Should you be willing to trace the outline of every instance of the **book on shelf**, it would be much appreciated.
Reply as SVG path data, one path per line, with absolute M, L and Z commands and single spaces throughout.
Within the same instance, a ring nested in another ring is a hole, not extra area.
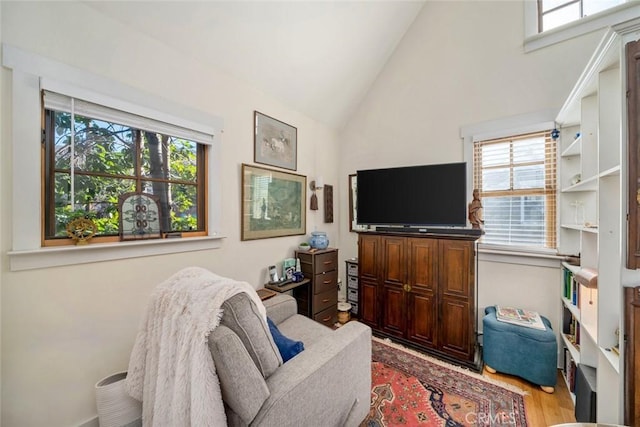
M 570 352 L 565 347 L 564 352 L 564 365 L 562 370 L 568 386 L 570 392 L 575 393 L 575 379 L 576 371 L 577 367 L 575 362 L 571 356 Z
M 496 317 L 498 321 L 541 330 L 547 330 L 540 316 L 537 312 L 513 307 L 505 307 L 496 305 Z
M 574 273 L 570 270 L 564 267 L 563 272 L 564 276 L 563 297 L 569 301 L 570 301 L 572 305 L 579 307 L 580 303 L 579 295 L 580 287 L 576 279 Z

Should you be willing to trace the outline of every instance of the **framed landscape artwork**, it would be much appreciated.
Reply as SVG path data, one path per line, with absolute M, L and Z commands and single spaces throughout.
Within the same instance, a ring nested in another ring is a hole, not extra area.
M 241 240 L 248 240 L 306 234 L 306 176 L 244 164 L 242 164 L 242 179 Z
M 297 128 L 256 111 L 254 111 L 254 162 L 286 169 L 297 170 Z

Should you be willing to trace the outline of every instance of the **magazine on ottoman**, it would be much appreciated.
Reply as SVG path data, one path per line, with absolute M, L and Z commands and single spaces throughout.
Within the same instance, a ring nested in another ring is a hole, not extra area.
M 540 316 L 537 312 L 513 307 L 505 307 L 496 305 L 496 316 L 497 320 L 504 322 L 527 327 L 542 330 L 547 330 Z

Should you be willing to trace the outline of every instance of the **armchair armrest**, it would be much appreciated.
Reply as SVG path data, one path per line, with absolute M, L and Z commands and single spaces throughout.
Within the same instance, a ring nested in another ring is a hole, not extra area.
M 356 322 L 350 322 L 319 340 L 304 351 L 280 367 L 266 381 L 271 393 L 250 425 L 296 426 L 317 424 L 320 419 L 323 425 L 357 426 L 369 412 L 371 395 L 371 329 L 366 325 Z
M 292 296 L 285 294 L 280 294 L 268 299 L 263 302 L 266 309 L 267 315 L 276 325 L 282 322 L 293 315 L 297 314 L 297 301 Z

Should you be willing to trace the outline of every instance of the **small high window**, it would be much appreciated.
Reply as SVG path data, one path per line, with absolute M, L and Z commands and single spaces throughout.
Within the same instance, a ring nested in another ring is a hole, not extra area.
M 628 0 L 538 0 L 538 32 L 544 32 L 568 23 L 576 21 L 587 16 L 591 16 L 624 3 Z
M 183 236 L 206 235 L 206 145 L 198 142 L 209 137 L 187 129 L 51 92 L 44 91 L 44 166 L 43 173 L 44 203 L 43 220 L 45 245 L 67 244 L 66 224 L 75 217 L 87 215 L 93 219 L 98 228 L 97 241 L 117 241 L 121 231 L 118 209 L 119 197 L 125 193 L 142 192 L 154 195 L 159 201 L 161 233 L 181 232 Z

